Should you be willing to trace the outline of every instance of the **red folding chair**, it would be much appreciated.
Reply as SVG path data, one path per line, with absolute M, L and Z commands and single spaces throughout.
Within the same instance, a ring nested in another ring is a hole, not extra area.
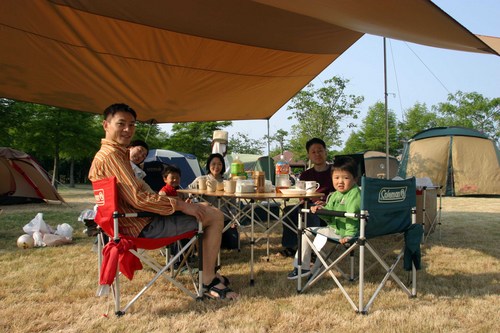
M 149 212 L 125 213 L 118 211 L 118 193 L 116 183 L 116 177 L 111 177 L 93 182 L 94 195 L 98 206 L 94 222 L 99 226 L 98 245 L 98 267 L 100 284 L 97 294 L 99 296 L 108 294 L 111 289 L 115 303 L 115 315 L 122 316 L 128 309 L 140 297 L 162 276 L 194 299 L 201 299 L 203 294 L 202 283 L 202 253 L 198 255 L 199 260 L 198 275 L 189 265 L 185 258 L 176 271 L 173 264 L 179 261 L 181 257 L 187 258 L 197 242 L 200 253 L 202 248 L 202 223 L 198 222 L 198 228 L 189 232 L 172 237 L 155 239 L 130 237 L 120 234 L 118 222 L 120 218 L 135 217 L 149 217 L 157 215 Z M 142 269 L 142 264 L 146 264 L 157 273 L 129 302 L 125 307 L 121 308 L 120 301 L 120 281 L 118 277 L 122 274 L 131 280 L 136 270 Z M 172 256 L 166 251 L 166 263 L 162 265 L 145 251 L 165 248 L 183 239 L 189 240 L 185 245 L 179 246 L 180 250 Z M 191 279 L 192 291 L 178 280 L 178 272 L 183 266 L 187 267 Z M 106 235 L 111 239 L 104 245 Z

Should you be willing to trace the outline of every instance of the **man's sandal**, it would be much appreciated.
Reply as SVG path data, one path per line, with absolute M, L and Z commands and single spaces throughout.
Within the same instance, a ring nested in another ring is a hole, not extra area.
M 225 299 L 227 294 L 228 293 L 233 292 L 231 289 L 226 286 L 222 289 L 215 286 L 217 285 L 221 283 L 222 283 L 220 279 L 216 277 L 215 277 L 209 285 L 207 285 L 203 284 L 203 288 L 205 289 L 204 295 L 210 298 L 215 299 Z M 214 292 L 219 296 L 215 296 L 210 292 Z
M 222 284 L 224 284 L 226 287 L 230 285 L 230 280 L 225 276 L 219 273 L 218 272 L 220 268 L 220 266 L 217 266 L 215 270 L 216 278 L 218 278 Z
M 219 278 L 218 276 L 218 278 L 222 284 L 224 284 L 226 287 L 230 285 L 230 281 L 226 276 L 222 275 L 221 274 Z

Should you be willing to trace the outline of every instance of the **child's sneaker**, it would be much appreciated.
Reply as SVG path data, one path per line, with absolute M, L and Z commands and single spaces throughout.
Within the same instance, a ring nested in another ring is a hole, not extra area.
M 287 275 L 287 279 L 292 280 L 294 280 L 298 278 L 299 276 L 298 268 L 294 268 L 292 272 L 291 272 Z M 308 270 L 302 269 L 301 273 L 301 277 L 305 277 L 310 275 L 311 274 L 310 270 Z

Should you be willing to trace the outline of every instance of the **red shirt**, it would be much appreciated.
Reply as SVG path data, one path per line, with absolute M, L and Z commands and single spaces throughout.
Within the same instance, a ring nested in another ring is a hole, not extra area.
M 162 191 L 166 193 L 166 196 L 177 196 L 178 194 L 176 188 L 175 188 L 168 184 L 164 184 L 166 185 L 160 189 L 160 192 L 162 192 Z

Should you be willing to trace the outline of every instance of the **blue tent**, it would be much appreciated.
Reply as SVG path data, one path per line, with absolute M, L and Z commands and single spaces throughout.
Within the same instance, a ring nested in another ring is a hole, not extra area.
M 144 162 L 144 170 L 147 175 L 144 179 L 151 187 L 155 191 L 159 191 L 164 184 L 162 177 L 163 165 L 174 165 L 181 170 L 181 188 L 185 188 L 197 177 L 203 174 L 203 172 L 195 155 L 190 154 L 161 149 L 151 149 L 148 154 Z

